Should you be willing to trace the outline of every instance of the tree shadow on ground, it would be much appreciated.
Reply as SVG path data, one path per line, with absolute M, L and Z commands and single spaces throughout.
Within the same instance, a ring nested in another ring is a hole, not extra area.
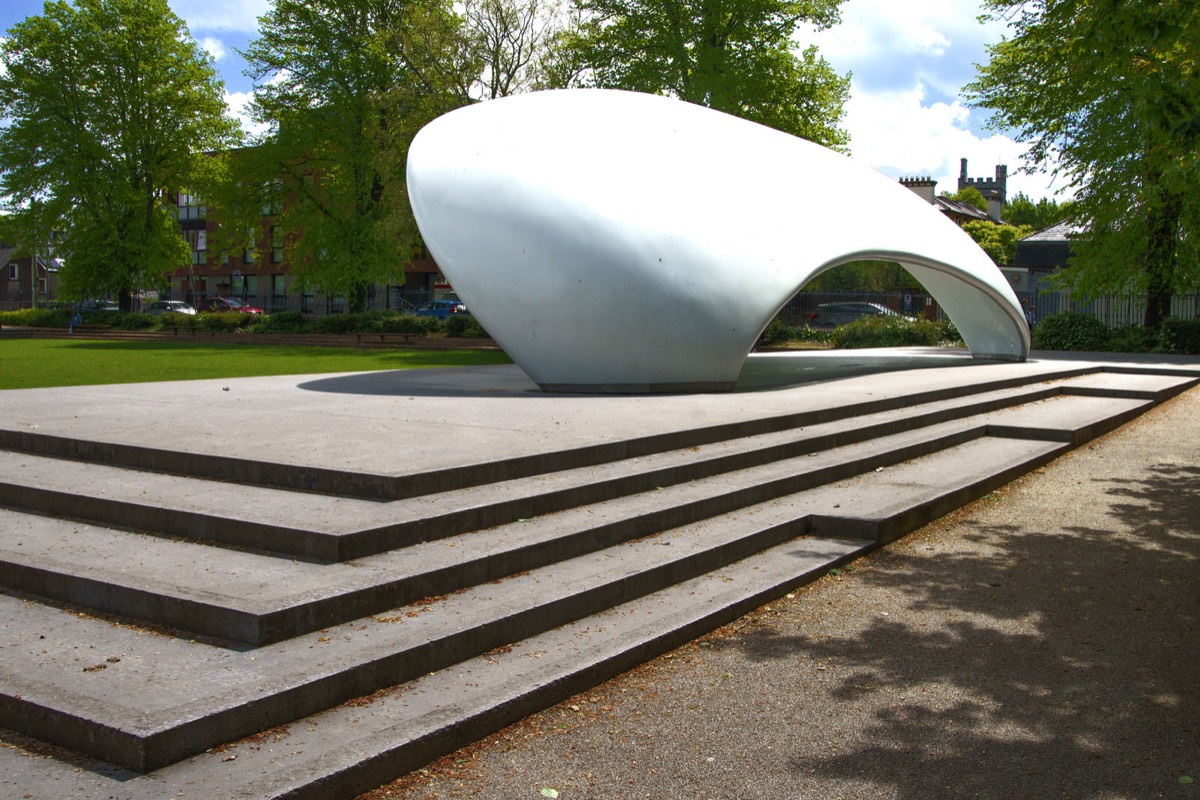
M 1036 528 L 963 520 L 971 544 L 932 558 L 919 543 L 883 553 L 854 579 L 898 599 L 893 615 L 879 617 L 852 635 L 823 637 L 779 635 L 767 628 L 737 640 L 754 661 L 809 659 L 838 666 L 834 696 L 848 705 L 867 703 L 871 715 L 859 743 L 836 754 L 811 754 L 799 747 L 791 763 L 798 772 L 851 782 L 871 781 L 903 798 L 960 797 L 1200 797 L 1200 670 L 1195 639 L 1200 626 L 1200 468 L 1161 464 L 1138 480 L 1101 479 L 1111 530 L 1079 526 Z

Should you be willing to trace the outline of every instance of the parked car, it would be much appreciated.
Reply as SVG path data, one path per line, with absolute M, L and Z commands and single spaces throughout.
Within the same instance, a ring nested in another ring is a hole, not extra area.
M 196 309 L 192 306 L 183 301 L 165 300 L 159 300 L 148 305 L 143 309 L 143 313 L 152 314 L 161 314 L 176 313 L 180 314 L 193 315 L 197 313 Z
M 809 323 L 810 327 L 830 328 L 844 325 L 866 316 L 885 316 L 898 317 L 902 315 L 878 303 L 866 302 L 838 302 L 819 305 L 814 313 L 810 316 Z
M 92 299 L 88 299 L 79 303 L 78 310 L 82 312 L 115 312 L 120 310 L 119 305 L 115 302 L 110 300 Z
M 229 312 L 251 314 L 262 314 L 264 309 L 244 303 L 236 298 L 211 297 L 201 301 L 197 308 L 198 312 Z
M 468 313 L 466 306 L 457 300 L 452 300 L 443 299 L 428 302 L 418 307 L 414 313 L 417 316 L 436 317 L 434 318 L 445 319 L 452 315 Z

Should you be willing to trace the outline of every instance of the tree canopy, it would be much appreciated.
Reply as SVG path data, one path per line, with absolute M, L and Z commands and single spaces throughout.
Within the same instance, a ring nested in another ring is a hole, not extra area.
M 564 30 L 558 0 L 463 0 L 462 7 L 468 36 L 480 68 L 478 83 L 482 99 L 494 99 L 534 88 L 544 82 L 551 42 Z
M 1040 230 L 1054 225 L 1069 217 L 1072 212 L 1073 203 L 1067 201 L 1061 204 L 1052 198 L 1043 198 L 1035 203 L 1025 194 L 1019 192 L 1006 203 L 1001 214 L 1002 219 L 1010 224 L 1028 226 L 1035 230 Z
M 1014 130 L 1017 139 L 1030 144 L 1030 168 L 1056 171 L 1076 196 L 1071 219 L 1087 229 L 1075 242 L 1071 261 L 1058 280 L 1084 296 L 1110 291 L 1139 291 L 1147 295 L 1146 327 L 1156 328 L 1168 312 L 1171 295 L 1200 284 L 1200 262 L 1196 251 L 1200 202 L 1200 10 L 1192 0 L 1161 0 L 1152 4 L 1134 0 L 986 0 L 990 17 L 1008 20 L 1012 35 L 990 48 L 990 59 L 967 89 L 974 105 L 993 110 L 993 127 Z
M 839 265 L 822 273 L 812 280 L 804 287 L 804 291 L 817 292 L 884 292 L 898 289 L 919 287 L 920 283 L 914 279 L 899 263 L 873 260 L 860 260 Z
M 290 232 L 279 245 L 302 284 L 349 297 L 352 307 L 361 307 L 371 283 L 403 283 L 403 266 L 418 253 L 420 240 L 407 198 L 404 172 L 408 146 L 418 130 L 432 118 L 468 101 L 468 92 L 480 69 L 460 17 L 442 0 L 276 0 L 270 11 L 260 19 L 260 34 L 244 52 L 257 86 L 251 115 L 269 126 L 268 134 L 242 160 L 247 179 L 240 188 L 240 197 L 229 200 L 231 237 L 253 228 L 263 210 L 276 212 L 277 229 Z M 252 244 L 262 244 L 265 232 Z
M 845 148 L 849 137 L 840 125 L 849 87 L 849 77 L 839 76 L 812 46 L 797 54 L 792 37 L 800 23 L 809 23 L 823 29 L 837 22 L 840 0 L 573 0 L 582 21 L 577 31 L 563 40 L 571 55 L 563 60 L 582 84 L 667 95 L 739 116 L 834 148 Z
M 8 227 L 21 251 L 32 253 L 45 247 L 54 235 L 57 253 L 64 258 L 62 294 L 76 298 L 117 293 L 128 308 L 131 290 L 161 283 L 164 274 L 188 262 L 189 250 L 179 231 L 174 197 L 181 192 L 204 193 L 220 181 L 224 159 L 211 153 L 231 146 L 239 136 L 236 123 L 226 115 L 222 87 L 211 62 L 164 0 L 78 0 L 74 3 L 46 2 L 43 15 L 30 17 L 12 27 L 0 49 L 0 117 L 8 120 L 0 132 L 0 202 L 9 217 Z
M 1020 239 L 1033 233 L 1035 229 L 1024 225 L 1002 225 L 989 221 L 977 220 L 963 224 L 963 229 L 985 252 L 997 266 L 1004 266 L 1011 263 L 1015 254 L 1016 244 Z
M 942 195 L 948 199 L 967 204 L 982 211 L 987 212 L 987 202 L 982 193 L 976 188 L 971 186 L 967 186 L 953 193 L 946 192 Z

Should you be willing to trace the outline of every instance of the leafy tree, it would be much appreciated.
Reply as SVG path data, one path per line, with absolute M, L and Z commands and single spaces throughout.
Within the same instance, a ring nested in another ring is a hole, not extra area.
M 173 197 L 181 191 L 204 194 L 222 180 L 224 159 L 204 152 L 222 150 L 237 141 L 237 124 L 226 116 L 222 86 L 206 53 L 198 46 L 164 0 L 78 0 L 74 3 L 46 2 L 43 15 L 30 17 L 12 27 L 0 50 L 0 117 L 8 120 L 0 132 L 0 194 L 15 242 L 25 253 L 42 249 L 56 232 L 56 250 L 64 259 L 62 292 L 66 297 L 117 294 L 128 309 L 132 290 L 161 283 L 164 275 L 189 260 L 189 250 L 179 231 Z
M 958 202 L 965 203 L 985 212 L 987 211 L 987 201 L 979 190 L 975 187 L 967 186 L 953 193 L 943 192 L 942 196 L 950 200 Z
M 848 134 L 839 127 L 850 79 L 837 75 L 812 46 L 796 54 L 791 36 L 802 22 L 825 28 L 837 22 L 840 0 L 573 0 L 584 21 L 567 43 L 572 55 L 563 61 L 586 69 L 580 80 L 590 85 L 668 95 L 755 121 L 830 147 L 845 148 Z
M 494 99 L 530 89 L 540 84 L 545 71 L 545 61 L 551 43 L 562 29 L 562 21 L 557 0 L 465 0 L 462 5 L 469 36 L 482 70 L 479 80 L 483 99 Z
M 989 221 L 977 220 L 963 224 L 963 229 L 987 254 L 997 266 L 1004 266 L 1012 262 L 1018 240 L 1033 233 L 1035 229 L 1031 226 L 1017 225 L 1002 225 Z
M 1014 225 L 1025 225 L 1037 230 L 1048 228 L 1066 219 L 1072 212 L 1073 204 L 1069 201 L 1060 204 L 1055 199 L 1043 198 L 1036 203 L 1023 193 L 1019 193 L 1008 200 L 1002 211 L 1001 216 L 1004 221 Z
M 871 260 L 861 260 L 840 265 L 829 270 L 816 277 L 804 287 L 806 291 L 846 292 L 855 291 L 883 292 L 895 289 L 916 287 L 920 285 L 910 274 L 897 263 Z
M 1200 261 L 1196 253 L 1200 203 L 1200 10 L 1192 0 L 1161 0 L 1152 4 L 1130 0 L 986 0 L 991 17 L 1007 19 L 1013 35 L 990 48 L 990 59 L 967 89 L 975 106 L 992 109 L 995 128 L 1015 130 L 1018 140 L 1029 143 L 1031 169 L 1049 169 L 1064 177 L 1076 197 L 1071 219 L 1087 228 L 1087 234 L 1075 240 L 1071 262 L 1058 280 L 1085 297 L 1111 291 L 1140 291 L 1148 297 L 1145 326 L 1156 329 L 1169 311 L 1171 294 L 1200 285 Z
M 257 84 L 251 115 L 270 129 L 256 148 L 242 156 L 246 176 L 239 198 L 229 199 L 226 225 L 231 242 L 264 245 L 267 233 L 261 230 L 252 242 L 238 242 L 265 211 L 276 213 L 276 228 L 291 232 L 281 244 L 294 273 L 304 284 L 349 297 L 352 311 L 364 308 L 369 286 L 378 282 L 403 283 L 403 268 L 421 247 L 405 187 L 405 162 L 412 137 L 429 120 L 468 101 L 468 90 L 480 71 L 461 20 L 443 0 L 278 0 L 260 20 L 260 35 L 244 53 Z

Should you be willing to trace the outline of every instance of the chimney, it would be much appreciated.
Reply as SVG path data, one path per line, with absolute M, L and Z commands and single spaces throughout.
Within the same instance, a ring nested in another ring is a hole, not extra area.
M 1001 214 L 1004 204 L 1000 197 L 996 194 L 989 193 L 986 197 L 987 207 L 987 214 L 993 221 L 999 224 L 1001 221 Z
M 900 179 L 900 183 L 918 195 L 928 203 L 933 204 L 935 201 L 935 193 L 936 181 L 934 181 L 928 176 L 922 177 L 904 177 Z

